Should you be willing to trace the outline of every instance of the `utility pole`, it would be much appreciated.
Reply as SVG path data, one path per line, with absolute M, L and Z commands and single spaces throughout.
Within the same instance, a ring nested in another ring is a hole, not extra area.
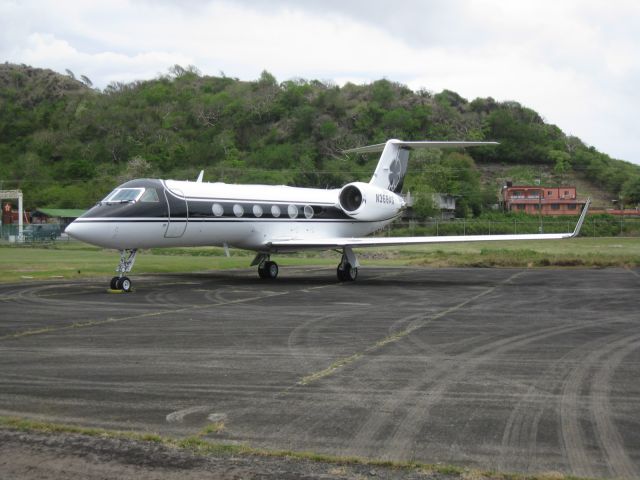
M 535 183 L 537 184 L 539 188 L 538 193 L 538 202 L 539 224 L 539 233 L 543 233 L 543 223 L 542 219 L 541 200 L 543 193 L 544 195 L 544 190 L 541 186 L 541 178 L 538 178 Z

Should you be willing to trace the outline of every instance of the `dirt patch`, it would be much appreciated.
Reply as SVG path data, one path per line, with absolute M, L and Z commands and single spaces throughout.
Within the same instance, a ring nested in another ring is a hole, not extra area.
M 0 429 L 0 478 L 9 478 L 17 480 L 72 480 L 79 479 L 94 480 L 111 478 L 138 480 L 156 479 L 163 480 L 184 480 L 208 478 L 221 479 L 262 479 L 266 480 L 309 479 L 362 479 L 367 478 L 394 479 L 459 479 L 464 477 L 457 474 L 450 475 L 415 469 L 411 470 L 364 465 L 345 465 L 288 458 L 266 457 L 251 455 L 236 455 L 202 456 L 184 449 L 179 449 L 156 443 L 72 434 L 53 434 Z

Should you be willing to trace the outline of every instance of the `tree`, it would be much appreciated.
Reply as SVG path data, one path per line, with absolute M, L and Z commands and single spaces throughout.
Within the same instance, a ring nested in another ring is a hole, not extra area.
M 86 76 L 85 75 L 81 75 L 81 80 L 87 87 L 91 88 L 93 85 L 92 81 Z
M 625 182 L 622 187 L 621 194 L 624 203 L 629 204 L 636 205 L 640 204 L 640 175 L 636 175 Z
M 554 171 L 560 178 L 560 182 L 562 183 L 564 179 L 564 174 L 570 170 L 571 164 L 570 165 L 571 156 L 567 152 L 556 150 L 551 150 L 549 153 L 549 157 L 554 163 Z

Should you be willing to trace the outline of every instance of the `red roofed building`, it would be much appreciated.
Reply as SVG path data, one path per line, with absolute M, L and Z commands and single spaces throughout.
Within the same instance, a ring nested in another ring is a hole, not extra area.
M 527 185 L 515 186 L 508 183 L 502 189 L 501 193 L 502 199 L 502 204 L 505 211 L 520 212 L 530 214 L 555 215 L 579 215 L 586 201 L 577 199 L 576 187 L 572 186 L 548 187 L 535 185 L 533 186 Z

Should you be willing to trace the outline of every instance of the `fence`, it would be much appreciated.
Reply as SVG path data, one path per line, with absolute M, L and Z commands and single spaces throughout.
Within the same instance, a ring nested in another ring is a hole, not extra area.
M 542 221 L 525 219 L 501 220 L 490 220 L 468 219 L 418 221 L 396 221 L 378 234 L 384 236 L 436 236 L 459 235 L 485 235 L 539 233 L 559 233 L 572 232 L 578 219 L 562 219 L 543 217 Z M 579 236 L 604 237 L 620 236 L 631 237 L 640 237 L 640 218 L 614 218 L 593 216 L 586 219 Z M 25 231 L 24 243 L 59 241 L 68 241 L 69 237 L 65 235 L 52 237 L 48 235 L 30 235 Z M 18 225 L 0 225 L 0 239 L 7 242 L 12 238 L 17 242 L 18 232 Z
M 22 243 L 44 243 L 51 242 L 68 241 L 69 237 L 65 234 L 62 234 L 62 228 L 57 224 L 25 224 L 23 230 L 23 234 Z M 0 225 L 0 241 L 15 243 L 19 243 L 19 228 L 17 224 L 11 224 L 9 225 Z
M 458 219 L 452 220 L 409 221 L 395 222 L 381 232 L 381 235 L 392 236 L 424 236 L 471 235 L 522 234 L 547 233 L 559 233 L 572 232 L 578 219 L 560 219 L 547 217 L 540 220 L 519 219 L 505 220 Z M 595 217 L 586 218 L 579 236 L 606 237 L 619 236 L 640 237 L 640 218 L 611 218 Z

